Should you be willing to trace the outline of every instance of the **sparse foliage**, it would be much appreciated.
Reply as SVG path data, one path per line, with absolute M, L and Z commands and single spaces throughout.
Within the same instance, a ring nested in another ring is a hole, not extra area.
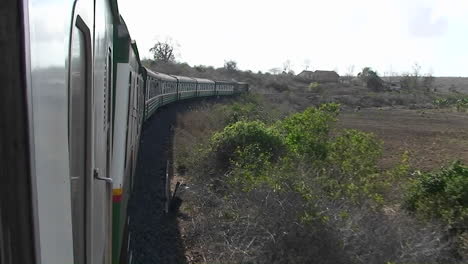
M 283 69 L 283 74 L 289 74 L 294 75 L 294 71 L 292 69 L 292 64 L 290 60 L 286 60 L 283 64 L 282 71 Z
M 270 73 L 276 75 L 280 73 L 281 73 L 281 69 L 279 68 L 273 68 L 269 70 Z
M 321 92 L 320 84 L 317 82 L 313 82 L 309 84 L 308 89 L 311 92 Z
M 157 62 L 163 62 L 165 63 L 170 62 L 174 62 L 176 57 L 176 49 L 178 48 L 178 44 L 173 40 L 167 37 L 165 41 L 157 41 L 154 45 L 149 51 L 154 54 L 153 55 L 153 59 Z
M 303 65 L 304 69 L 307 70 L 310 68 L 311 61 L 309 60 L 311 59 L 305 59 Z
M 418 78 L 420 77 L 421 67 L 417 62 L 415 62 L 412 67 L 413 72 L 412 72 L 413 77 Z
M 434 80 L 435 82 L 435 77 L 430 73 L 426 74 L 423 78 L 423 86 L 427 89 L 431 89 L 433 88 Z
M 350 78 L 354 76 L 355 65 L 354 67 L 354 65 L 350 65 L 349 67 L 348 65 L 347 71 L 345 75 L 346 77 Z
M 232 60 L 226 60 L 224 63 L 224 69 L 228 70 L 229 71 L 236 71 L 238 70 L 237 63 L 236 61 Z

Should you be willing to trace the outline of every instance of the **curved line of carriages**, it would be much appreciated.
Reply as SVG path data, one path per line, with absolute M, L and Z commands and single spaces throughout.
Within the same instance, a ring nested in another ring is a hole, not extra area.
M 141 67 L 141 77 L 139 74 L 133 81 L 130 73 L 129 84 L 130 95 L 133 89 L 135 93 L 137 93 L 142 82 L 144 87 L 143 92 L 144 110 L 142 114 L 136 114 L 135 123 L 130 125 L 130 130 L 135 129 L 134 136 L 130 136 L 131 145 L 126 144 L 122 141 L 114 144 L 115 157 L 119 151 L 127 153 L 131 152 L 129 160 L 126 158 L 120 162 L 115 159 L 113 165 L 123 167 L 122 163 L 129 161 L 132 164 L 136 163 L 142 124 L 152 116 L 160 107 L 174 102 L 198 97 L 221 96 L 225 96 L 237 94 L 248 91 L 248 84 L 242 82 L 214 81 L 208 79 L 171 75 L 151 71 L 144 67 Z M 133 188 L 134 176 L 136 165 L 130 165 L 130 171 L 120 169 L 121 174 L 116 170 L 114 175 L 114 181 L 112 194 L 113 208 L 113 263 L 118 263 L 121 258 L 121 254 L 128 256 L 129 252 L 123 252 L 130 249 L 125 245 L 129 243 L 127 231 L 129 219 L 127 213 L 128 199 Z M 118 133 L 118 130 L 123 132 L 125 125 L 121 123 L 119 129 L 118 118 L 116 115 L 115 129 L 114 133 Z M 128 105 L 130 114 L 133 108 L 139 112 L 138 99 L 136 99 L 136 106 Z M 134 98 L 139 98 L 137 94 L 129 98 L 122 99 L 135 102 Z M 120 98 L 118 90 L 116 103 L 119 104 Z M 120 149 L 117 145 L 121 144 Z
M 119 20 L 114 28 L 114 43 L 113 64 L 114 70 L 113 121 L 113 144 L 112 167 L 111 172 L 113 180 L 112 195 L 112 255 L 113 263 L 124 263 L 130 260 L 124 258 L 129 258 L 128 245 L 129 241 L 128 226 L 129 219 L 127 213 L 128 201 L 133 185 L 142 126 L 160 107 L 177 101 L 200 97 L 233 95 L 248 91 L 248 83 L 229 81 L 214 81 L 209 79 L 172 75 L 152 71 L 142 65 L 136 43 L 131 38 L 123 18 L 120 15 Z
M 227 95 L 235 94 L 247 91 L 248 87 L 247 83 L 222 81 L 213 81 L 208 79 L 187 77 L 183 76 L 169 75 L 161 73 L 156 73 L 149 70 L 145 69 L 147 77 L 146 79 L 145 108 L 145 120 L 149 118 L 158 108 L 166 104 L 180 100 L 193 98 L 196 97 Z

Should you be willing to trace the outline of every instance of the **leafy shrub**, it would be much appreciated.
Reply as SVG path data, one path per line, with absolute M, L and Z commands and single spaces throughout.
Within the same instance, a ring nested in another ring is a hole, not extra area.
M 377 140 L 373 134 L 351 129 L 346 130 L 331 143 L 330 148 L 330 155 L 329 159 L 332 164 L 338 165 L 343 173 L 354 176 L 357 175 L 364 175 L 375 172 L 377 168 L 376 167 L 377 162 L 381 155 L 382 149 L 381 142 Z
M 322 90 L 319 83 L 315 82 L 313 82 L 309 84 L 308 88 L 309 92 L 321 92 Z
M 209 139 L 211 144 L 201 144 L 203 152 L 191 147 L 189 157 L 195 161 L 188 164 L 189 175 L 196 173 L 195 182 L 183 192 L 194 196 L 184 197 L 185 205 L 191 205 L 184 211 L 193 212 L 192 225 L 188 226 L 187 242 L 197 244 L 193 248 L 202 251 L 204 262 L 213 263 L 441 263 L 467 263 L 454 261 L 453 245 L 439 225 L 418 221 L 410 215 L 401 212 L 399 191 L 389 187 L 399 187 L 399 177 L 407 177 L 409 169 L 407 152 L 402 156 L 402 163 L 387 171 L 379 171 L 376 165 L 381 153 L 381 142 L 371 134 L 353 130 L 330 132 L 338 114 L 338 104 L 327 104 L 292 115 L 271 125 L 255 120 L 262 113 L 256 108 L 240 104 L 216 112 L 221 116 L 228 118 L 229 125 Z M 195 135 L 207 137 L 215 128 L 208 133 L 204 129 Z M 397 198 L 389 202 L 386 195 L 391 191 Z M 216 169 L 218 159 L 223 160 L 222 170 Z M 200 141 L 198 136 L 179 142 Z M 200 126 L 185 125 L 190 129 L 200 129 Z M 193 123 L 202 123 L 198 117 Z M 177 132 L 176 136 L 185 135 Z
M 259 121 L 240 121 L 228 126 L 222 131 L 214 134 L 211 140 L 212 142 L 212 149 L 216 155 L 222 167 L 227 168 L 231 166 L 231 162 L 240 158 L 251 160 L 252 156 L 247 157 L 246 151 L 251 154 L 262 155 L 268 160 L 277 158 L 283 149 L 283 144 L 281 139 L 274 129 L 269 128 L 263 123 Z
M 269 184 L 273 183 L 268 171 L 271 169 L 272 161 L 275 157 L 270 151 L 264 149 L 257 144 L 252 144 L 236 150 L 234 158 L 231 161 L 233 168 L 231 172 L 230 183 L 241 187 L 245 191 L 249 191 L 263 184 Z
M 250 120 L 260 119 L 261 117 L 259 112 L 258 105 L 255 104 L 250 102 L 244 103 L 243 103 L 236 102 L 231 105 L 226 105 L 221 108 L 224 114 L 225 118 L 226 124 L 232 124 L 239 121 Z
M 338 172 L 334 171 L 329 179 L 328 184 L 331 184 L 330 189 L 337 195 L 344 195 L 351 198 L 366 197 L 374 198 L 374 200 L 381 200 L 378 190 L 382 187 L 382 182 L 376 166 L 379 158 L 381 157 L 382 148 L 382 144 L 373 134 L 351 129 L 343 132 L 340 136 L 336 137 L 330 145 L 330 149 L 328 159 L 330 166 L 337 168 Z
M 310 159 L 325 159 L 327 152 L 327 146 L 331 124 L 336 121 L 339 110 L 339 105 L 332 103 L 330 104 L 324 104 L 317 108 L 311 107 L 300 113 L 294 114 L 286 118 L 277 124 L 277 126 L 284 139 L 285 144 L 291 152 L 292 152 Z
M 444 108 L 451 107 L 455 106 L 457 111 L 460 112 L 465 112 L 468 107 L 468 98 L 466 97 L 450 97 L 446 98 L 439 98 L 434 100 L 433 103 L 437 108 Z
M 405 203 L 405 208 L 410 211 L 418 213 L 423 216 L 430 218 L 439 218 L 452 227 L 456 227 L 466 229 L 463 225 L 467 223 L 468 219 L 468 167 L 457 161 L 447 168 L 442 168 L 440 171 L 427 173 L 417 172 L 416 177 L 411 184 L 408 191 Z

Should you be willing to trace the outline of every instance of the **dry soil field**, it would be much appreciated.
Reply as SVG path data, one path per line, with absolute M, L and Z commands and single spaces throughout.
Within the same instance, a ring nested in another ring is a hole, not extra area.
M 468 160 L 468 113 L 460 113 L 447 110 L 415 110 L 391 108 L 371 108 L 358 111 L 346 111 L 341 113 L 337 125 L 338 127 L 359 129 L 365 131 L 375 133 L 379 139 L 384 140 L 384 153 L 382 162 L 382 166 L 386 167 L 397 162 L 404 151 L 409 151 L 410 155 L 411 165 L 422 170 L 427 170 L 434 169 L 447 164 L 455 159 L 459 159 L 466 163 Z

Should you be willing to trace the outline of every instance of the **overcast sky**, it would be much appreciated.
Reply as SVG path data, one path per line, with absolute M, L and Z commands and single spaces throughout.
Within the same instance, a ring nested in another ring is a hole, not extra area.
M 132 38 L 136 40 L 142 57 L 150 57 L 149 48 L 159 39 L 170 37 L 179 43 L 177 60 L 192 65 L 211 65 L 217 67 L 223 66 L 225 60 L 236 60 L 241 70 L 265 71 L 277 67 L 281 68 L 285 60 L 290 60 L 294 71 L 298 72 L 304 69 L 307 61 L 310 69 L 336 70 L 341 74 L 346 73 L 351 65 L 355 66 L 355 75 L 363 66 L 371 66 L 382 75 L 391 71 L 400 73 L 410 71 L 415 62 L 421 65 L 423 73 L 431 72 L 437 76 L 468 76 L 468 0 L 282 0 L 195 0 L 119 0 L 119 9 L 127 24 Z

